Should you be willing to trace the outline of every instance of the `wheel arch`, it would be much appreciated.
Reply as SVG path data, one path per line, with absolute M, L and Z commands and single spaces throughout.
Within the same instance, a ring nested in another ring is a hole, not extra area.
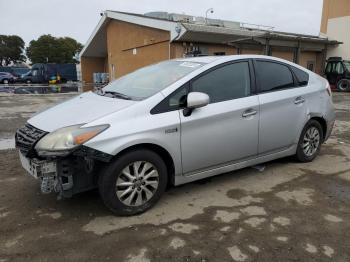
M 120 156 L 135 150 L 142 149 L 147 149 L 154 152 L 160 156 L 158 157 L 161 157 L 165 164 L 167 169 L 168 177 L 168 186 L 174 185 L 175 183 L 175 164 L 173 159 L 170 153 L 163 147 L 156 144 L 150 143 L 141 143 L 139 144 L 135 144 L 123 149 L 114 156 L 111 161 L 113 161 L 120 157 Z

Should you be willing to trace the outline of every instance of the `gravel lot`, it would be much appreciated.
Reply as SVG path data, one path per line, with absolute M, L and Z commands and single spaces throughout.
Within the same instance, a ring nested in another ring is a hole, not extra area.
M 103 205 L 96 191 L 81 194 L 69 200 L 57 201 L 54 195 L 40 195 L 38 183 L 24 173 L 21 167 L 15 150 L 0 150 L 0 262 L 11 261 L 178 261 L 350 261 L 350 94 L 334 93 L 334 100 L 337 110 L 337 118 L 336 127 L 330 140 L 323 147 L 320 155 L 313 163 L 301 164 L 289 158 L 267 163 L 264 172 L 249 168 L 175 188 L 169 189 L 156 207 L 141 216 L 126 218 L 113 216 Z M 0 143 L 10 145 L 14 130 L 24 124 L 27 118 L 35 112 L 73 96 L 60 94 L 61 95 L 0 95 Z

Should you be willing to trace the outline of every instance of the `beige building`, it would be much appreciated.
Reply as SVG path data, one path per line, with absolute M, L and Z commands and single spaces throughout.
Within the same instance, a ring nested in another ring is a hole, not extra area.
M 324 0 L 323 5 L 323 10 L 321 28 L 321 32 L 326 35 L 331 39 L 336 39 L 344 44 L 338 46 L 330 47 L 328 51 L 328 57 L 333 56 L 337 56 L 342 57 L 346 60 L 350 60 L 350 0 Z
M 104 11 L 99 23 L 80 54 L 82 74 L 82 80 L 86 83 L 91 83 L 93 79 L 93 73 L 102 72 L 108 72 L 111 80 L 117 78 L 144 66 L 164 60 L 195 55 L 223 55 L 246 54 L 260 54 L 276 56 L 297 63 L 318 73 L 323 71 L 326 55 L 326 50 L 331 46 L 337 45 L 337 41 L 329 41 L 326 37 L 322 37 L 276 32 L 272 28 L 260 26 L 250 27 L 237 22 L 209 19 L 184 15 L 156 12 L 143 15 L 112 11 Z

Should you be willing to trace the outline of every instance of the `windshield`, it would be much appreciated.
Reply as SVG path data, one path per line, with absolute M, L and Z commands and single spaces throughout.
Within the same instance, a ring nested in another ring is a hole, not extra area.
M 173 83 L 204 65 L 199 63 L 179 61 L 167 61 L 142 68 L 114 81 L 103 88 L 103 94 L 115 94 L 122 98 L 128 97 L 135 100 L 141 100 L 149 97 L 159 92 Z
M 348 71 L 350 71 L 350 61 L 344 61 L 344 65 L 345 65 Z

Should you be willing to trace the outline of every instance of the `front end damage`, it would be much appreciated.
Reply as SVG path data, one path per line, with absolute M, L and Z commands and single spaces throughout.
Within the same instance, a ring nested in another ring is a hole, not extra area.
M 35 146 L 39 140 L 49 134 L 28 124 L 22 128 L 17 130 L 15 138 L 16 142 L 16 146 L 19 150 L 20 160 L 23 167 L 29 175 L 39 180 L 41 184 L 40 188 L 42 193 L 46 194 L 54 192 L 58 193 L 58 199 L 68 198 L 78 193 L 90 190 L 97 187 L 97 183 L 98 175 L 104 162 L 109 162 L 112 156 L 84 146 L 80 146 L 66 154 L 58 156 L 53 155 L 45 157 L 39 156 L 35 150 Z

